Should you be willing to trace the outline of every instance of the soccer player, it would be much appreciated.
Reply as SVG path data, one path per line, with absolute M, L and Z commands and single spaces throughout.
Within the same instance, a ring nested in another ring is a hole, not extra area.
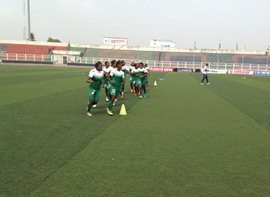
M 143 98 L 146 98 L 147 96 L 147 92 L 146 88 L 148 85 L 148 81 L 149 69 L 147 64 L 146 63 L 142 69 L 143 72 L 142 73 L 141 79 L 142 85 L 142 94 L 141 94 Z
M 110 69 L 116 69 L 116 65 L 117 61 L 116 60 L 112 60 L 111 62 L 111 66 L 112 68 Z
M 110 94 L 108 86 L 109 86 L 107 77 L 108 77 L 112 69 L 111 65 L 110 67 L 110 62 L 108 61 L 105 62 L 105 67 L 103 68 L 104 74 L 104 86 L 106 98 L 106 102 L 109 102 L 109 98 Z
M 126 80 L 127 76 L 127 74 L 130 74 L 131 66 L 126 65 L 126 63 L 123 59 L 122 64 L 122 69 L 120 69 L 124 72 L 125 76 L 124 81 L 122 85 L 121 99 L 122 98 L 123 98 L 125 87 Z
M 117 61 L 116 65 L 116 69 L 112 70 L 110 73 L 110 77 L 108 77 L 108 80 L 110 84 L 110 99 L 109 104 L 107 110 L 108 115 L 112 116 L 114 115 L 112 111 L 113 106 L 116 99 L 117 99 L 121 92 L 122 86 L 123 81 L 124 83 L 124 72 L 120 69 L 122 69 L 122 63 L 121 61 Z
M 130 91 L 131 93 L 135 93 L 135 90 L 133 80 L 133 76 L 132 71 L 134 68 L 135 67 L 135 63 L 133 61 L 130 66 L 130 80 L 129 78 L 130 84 L 130 89 L 131 87 Z
M 148 74 L 148 72 L 145 68 L 145 67 L 144 63 L 140 62 L 142 63 L 139 63 L 139 67 L 137 71 L 138 73 L 137 72 L 138 77 L 136 81 L 136 85 L 138 93 L 138 98 L 141 99 L 147 96 L 143 94 L 145 93 L 144 92 L 146 85 L 146 80 L 147 80 L 146 78 Z
M 102 64 L 101 62 L 97 62 L 95 65 L 95 69 L 94 69 L 89 72 L 89 75 L 86 82 L 89 83 L 88 91 L 89 101 L 87 109 L 87 116 L 90 116 L 91 118 L 92 114 L 90 112 L 92 107 L 98 103 L 100 96 L 100 91 L 102 83 L 103 77 L 104 77 L 104 73 L 102 69 Z
M 203 77 L 201 81 L 201 85 L 204 85 L 204 80 L 206 80 L 206 83 L 209 85 L 210 84 L 208 78 L 208 70 L 209 72 L 208 67 L 209 65 L 210 64 L 206 63 L 204 68 L 202 69 L 201 70 L 201 71 L 203 75 Z
M 139 79 L 138 81 L 139 77 L 139 63 L 135 63 L 134 66 L 131 71 L 132 80 L 133 88 L 134 95 L 137 96 L 139 91 L 138 85 Z

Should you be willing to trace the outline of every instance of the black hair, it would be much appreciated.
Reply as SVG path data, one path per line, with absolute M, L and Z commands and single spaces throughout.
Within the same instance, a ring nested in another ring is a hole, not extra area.
M 95 65 L 96 70 L 98 66 L 102 65 L 102 62 L 98 61 Z
M 111 63 L 112 65 L 116 63 L 116 60 L 112 60 Z
M 209 64 L 208 63 L 205 64 L 208 68 Z
M 109 62 L 110 61 L 105 61 L 105 65 L 107 65 Z
M 116 64 L 117 67 L 119 64 L 122 64 L 122 61 L 120 60 L 118 60 Z

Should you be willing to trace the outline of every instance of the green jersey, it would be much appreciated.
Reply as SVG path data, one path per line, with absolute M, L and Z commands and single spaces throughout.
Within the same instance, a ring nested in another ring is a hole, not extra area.
M 134 68 L 133 66 L 133 69 L 131 71 L 133 80 L 135 80 L 139 79 L 139 75 L 140 77 L 139 73 L 140 69 L 138 68 Z
M 119 72 L 117 69 L 115 69 L 110 72 L 111 80 L 112 80 L 114 84 L 112 85 L 118 88 L 120 88 L 122 85 L 122 81 L 125 77 L 125 76 L 124 72 L 120 70 Z
M 95 69 L 94 69 L 89 72 L 89 76 L 92 80 L 93 82 L 89 84 L 89 88 L 90 87 L 95 90 L 100 90 L 101 88 L 102 80 L 104 76 L 104 71 L 99 71 Z

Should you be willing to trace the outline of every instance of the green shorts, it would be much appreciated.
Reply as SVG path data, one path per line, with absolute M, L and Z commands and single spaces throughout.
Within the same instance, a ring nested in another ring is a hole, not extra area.
M 148 82 L 148 79 L 144 78 L 145 79 L 141 79 L 142 86 L 147 86 Z
M 113 96 L 118 97 L 122 91 L 120 87 L 117 87 L 113 85 L 111 85 L 109 86 L 110 94 Z
M 100 90 L 96 90 L 89 86 L 88 91 L 89 100 L 93 101 L 98 102 L 100 98 Z
M 109 82 L 104 82 L 104 88 L 109 88 Z
M 135 84 L 138 85 L 142 85 L 142 80 L 139 78 L 140 79 L 136 79 Z

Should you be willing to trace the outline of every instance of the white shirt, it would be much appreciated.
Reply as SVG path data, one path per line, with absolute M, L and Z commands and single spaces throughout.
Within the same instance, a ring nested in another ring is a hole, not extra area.
M 145 73 L 149 73 L 148 67 L 144 67 L 146 68 L 142 68 L 141 71 L 143 71 Z
M 126 65 L 122 67 L 122 70 L 129 71 L 132 69 L 132 66 L 130 66 Z
M 132 67 L 131 72 L 133 74 L 138 73 L 139 72 L 139 68 Z
M 201 70 L 202 74 L 207 74 L 208 71 L 208 67 L 206 66 L 202 69 Z
M 150 70 L 148 66 L 143 69 L 146 69 L 149 73 L 149 69 Z
M 110 73 L 110 77 L 111 76 L 117 75 L 116 76 L 124 78 L 125 76 L 124 72 L 120 70 L 119 72 L 117 69 L 113 69 Z
M 110 73 L 113 69 L 114 71 L 114 68 L 110 66 L 108 68 L 104 67 L 103 70 L 105 73 Z
M 88 77 L 89 76 L 91 78 L 95 77 L 98 78 L 102 78 L 104 75 L 104 71 L 99 71 L 95 69 L 92 69 L 89 73 Z

